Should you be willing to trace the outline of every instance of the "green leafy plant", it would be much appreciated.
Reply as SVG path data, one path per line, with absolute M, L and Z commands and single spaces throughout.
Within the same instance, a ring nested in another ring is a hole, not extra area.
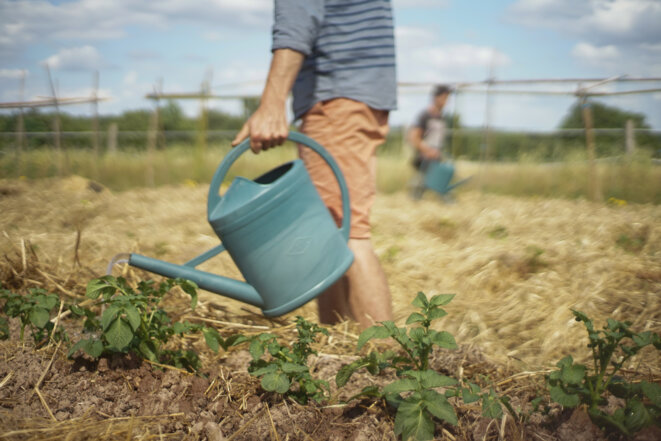
M 159 307 L 161 300 L 174 286 L 178 286 L 191 297 L 191 309 L 195 308 L 197 301 L 197 287 L 193 282 L 182 279 L 166 279 L 158 285 L 151 281 L 142 281 L 138 283 L 136 292 L 122 277 L 105 276 L 88 282 L 86 296 L 98 302 L 93 306 L 102 306 L 102 312 L 100 317 L 90 309 L 74 305 L 70 307 L 73 315 L 84 318 L 83 328 L 90 336 L 77 342 L 70 348 L 68 354 L 71 358 L 79 349 L 96 359 L 107 354 L 133 352 L 150 361 L 169 365 L 193 371 L 200 369 L 200 362 L 197 354 L 194 350 L 171 349 L 167 346 L 172 336 L 202 332 L 208 347 L 217 352 L 220 346 L 227 348 L 237 337 L 230 337 L 227 341 L 213 328 L 187 322 L 172 322 L 166 311 Z
M 276 335 L 269 333 L 263 333 L 249 339 L 245 338 L 237 339 L 233 344 L 238 344 L 246 340 L 250 342 L 249 351 L 252 357 L 248 370 L 253 375 L 261 378 L 261 385 L 263 389 L 291 397 L 300 403 L 305 404 L 311 399 L 320 402 L 328 398 L 330 389 L 328 383 L 324 380 L 312 378 L 307 363 L 308 356 L 317 353 L 311 348 L 311 344 L 315 342 L 319 334 L 328 335 L 328 331 L 314 323 L 309 322 L 300 316 L 296 316 L 296 325 L 298 339 L 290 348 L 279 343 Z
M 431 322 L 448 314 L 441 307 L 447 304 L 453 299 L 454 295 L 448 294 L 437 295 L 429 299 L 420 291 L 412 303 L 421 310 L 409 316 L 406 322 L 410 327 L 398 327 L 391 321 L 384 321 L 363 331 L 358 340 L 357 349 L 360 350 L 369 340 L 390 338 L 396 341 L 403 351 L 398 352 L 387 350 L 382 353 L 374 350 L 367 355 L 341 368 L 336 377 L 338 387 L 344 386 L 355 372 L 363 368 L 373 375 L 378 375 L 386 369 L 394 369 L 398 379 L 382 388 L 375 386 L 368 386 L 351 399 L 365 397 L 382 397 L 397 409 L 395 420 L 395 433 L 404 439 L 427 440 L 432 439 L 434 431 L 434 417 L 454 425 L 457 425 L 457 416 L 449 398 L 460 397 L 466 404 L 482 399 L 484 416 L 498 417 L 502 415 L 499 399 L 493 390 L 483 393 L 477 384 L 459 381 L 430 369 L 429 359 L 434 347 L 453 349 L 457 347 L 454 337 L 450 333 L 431 329 Z
M 23 341 L 25 328 L 28 327 L 36 345 L 50 338 L 55 324 L 50 320 L 51 311 L 59 309 L 60 302 L 59 297 L 40 288 L 31 288 L 27 294 L 16 294 L 5 289 L 0 288 L 0 300 L 4 300 L 2 311 L 10 318 L 19 318 L 21 323 L 20 334 L 20 340 Z M 0 338 L 4 339 L 9 338 L 10 334 L 8 321 L 5 317 L 0 320 Z M 57 337 L 64 337 L 64 333 L 60 330 Z
M 591 319 L 581 312 L 572 310 L 576 320 L 583 323 L 587 331 L 589 340 L 588 347 L 592 350 L 593 369 L 579 363 L 575 363 L 571 355 L 566 356 L 556 364 L 559 369 L 550 373 L 547 380 L 551 400 L 569 408 L 585 405 L 593 422 L 599 426 L 615 429 L 627 435 L 634 433 L 654 423 L 658 424 L 661 416 L 661 386 L 644 381 L 630 382 L 617 374 L 629 359 L 645 347 L 651 345 L 661 350 L 661 336 L 650 331 L 635 333 L 630 328 L 631 322 L 622 322 L 609 318 L 602 330 L 596 330 Z M 610 414 L 603 408 L 609 394 L 622 399 L 625 404 Z

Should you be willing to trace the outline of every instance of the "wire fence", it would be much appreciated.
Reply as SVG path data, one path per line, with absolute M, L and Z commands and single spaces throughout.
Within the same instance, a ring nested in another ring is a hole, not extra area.
M 581 129 L 563 129 L 551 131 L 518 131 L 492 130 L 487 132 L 479 128 L 461 128 L 447 131 L 446 153 L 453 158 L 475 161 L 526 161 L 553 162 L 580 157 L 585 150 L 585 132 Z M 195 130 L 160 131 L 155 134 L 148 131 L 125 131 L 110 130 L 101 132 L 87 131 L 64 131 L 59 133 L 61 148 L 75 150 L 94 150 L 96 144 L 99 154 L 107 152 L 142 150 L 149 148 L 150 136 L 155 136 L 154 144 L 157 149 L 164 149 L 170 146 L 195 145 L 201 142 L 200 132 Z M 621 155 L 634 150 L 643 151 L 652 158 L 661 159 L 661 130 L 645 129 L 633 129 L 630 135 L 625 128 L 599 128 L 593 130 L 595 136 L 596 158 L 604 158 Z M 9 155 L 34 150 L 51 148 L 55 144 L 56 132 L 0 132 L 0 155 Z M 411 152 L 406 141 L 405 128 L 394 127 L 380 150 L 381 154 L 405 156 Z M 211 145 L 228 145 L 237 133 L 233 130 L 209 130 L 204 137 L 204 143 Z

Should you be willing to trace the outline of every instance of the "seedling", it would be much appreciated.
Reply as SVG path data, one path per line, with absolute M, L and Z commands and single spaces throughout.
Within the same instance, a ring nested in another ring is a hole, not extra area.
M 13 293 L 7 290 L 0 288 L 0 299 L 5 301 L 2 311 L 10 318 L 19 318 L 21 323 L 20 334 L 20 340 L 23 341 L 25 328 L 28 327 L 36 345 L 50 338 L 54 325 L 50 318 L 51 311 L 59 309 L 60 302 L 59 297 L 40 288 L 31 288 L 28 293 L 23 295 Z M 9 338 L 10 334 L 8 322 L 5 318 L 0 318 L 0 339 L 4 339 Z M 60 331 L 59 336 L 64 338 L 64 334 Z
M 454 350 L 457 346 L 454 338 L 449 332 L 430 329 L 431 322 L 448 314 L 440 307 L 449 303 L 455 295 L 448 294 L 437 295 L 429 299 L 420 291 L 412 303 L 422 311 L 411 313 L 405 324 L 415 326 L 398 328 L 392 321 L 386 321 L 366 329 L 359 337 L 357 347 L 359 351 L 369 340 L 390 338 L 396 341 L 403 350 L 403 354 L 390 350 L 384 352 L 372 351 L 366 356 L 342 367 L 335 378 L 338 387 L 344 386 L 356 370 L 364 368 L 372 375 L 377 375 L 387 369 L 394 369 L 398 379 L 380 389 L 378 386 L 368 386 L 351 399 L 362 397 L 383 397 L 390 404 L 397 408 L 395 423 L 395 433 L 405 439 L 428 440 L 433 438 L 434 428 L 434 417 L 454 425 L 457 425 L 457 416 L 448 398 L 461 396 L 465 404 L 483 399 L 483 415 L 497 418 L 503 414 L 499 400 L 494 391 L 482 393 L 479 386 L 469 382 L 462 383 L 451 377 L 440 374 L 429 367 L 429 358 L 434 346 Z
M 305 404 L 311 399 L 320 402 L 328 398 L 329 392 L 329 386 L 326 381 L 312 378 L 307 363 L 308 356 L 317 353 L 310 347 L 320 333 L 328 336 L 328 331 L 316 324 L 306 321 L 303 317 L 297 316 L 296 321 L 296 327 L 298 334 L 298 339 L 290 348 L 279 343 L 276 335 L 269 333 L 263 333 L 249 339 L 245 338 L 236 340 L 235 345 L 247 340 L 251 343 L 249 349 L 252 359 L 248 369 L 251 374 L 261 378 L 262 389 L 291 397 L 301 404 Z M 262 358 L 267 354 L 267 358 Z
M 104 308 L 100 318 L 89 309 L 74 305 L 70 307 L 73 314 L 84 318 L 84 331 L 90 334 L 89 338 L 80 340 L 71 347 L 68 353 L 70 357 L 80 349 L 95 359 L 107 354 L 133 352 L 153 362 L 166 364 L 194 371 L 199 369 L 200 363 L 197 353 L 191 350 L 171 349 L 166 347 L 171 337 L 184 334 L 202 332 L 208 347 L 217 352 L 220 346 L 226 348 L 236 337 L 225 340 L 215 329 L 187 322 L 172 322 L 166 311 L 158 307 L 161 300 L 174 286 L 178 286 L 191 297 L 191 309 L 195 308 L 197 301 L 197 288 L 194 283 L 183 279 L 167 279 L 157 285 L 151 280 L 139 282 L 137 292 L 121 277 L 105 276 L 88 282 L 86 297 L 99 301 L 95 304 Z
M 654 423 L 658 424 L 661 416 L 661 385 L 644 381 L 638 382 L 629 382 L 617 374 L 627 361 L 645 347 L 651 345 L 661 350 L 661 336 L 650 331 L 635 333 L 630 330 L 630 322 L 622 322 L 609 318 L 602 330 L 595 330 L 593 323 L 584 313 L 572 310 L 576 320 L 584 324 L 588 333 L 589 342 L 588 346 L 592 351 L 593 365 L 591 371 L 583 364 L 575 363 L 571 355 L 566 356 L 555 365 L 560 369 L 552 372 L 547 379 L 551 399 L 565 407 L 572 408 L 585 404 L 593 422 L 601 427 L 613 428 L 628 436 Z M 608 393 L 624 400 L 624 407 L 619 407 L 610 415 L 602 406 L 607 403 Z

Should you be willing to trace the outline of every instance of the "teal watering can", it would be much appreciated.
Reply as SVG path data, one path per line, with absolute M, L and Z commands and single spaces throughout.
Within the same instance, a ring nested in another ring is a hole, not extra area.
M 442 195 L 445 195 L 458 186 L 466 182 L 469 178 L 464 179 L 453 184 L 450 183 L 454 175 L 455 168 L 450 162 L 430 161 L 425 161 L 422 165 L 422 170 L 424 170 L 424 187 L 433 190 Z
M 332 157 L 319 143 L 299 133 L 291 132 L 288 139 L 311 148 L 329 164 L 340 186 L 343 206 L 343 221 L 339 230 L 321 199 L 300 159 L 283 164 L 253 180 L 236 177 L 222 197 L 219 193 L 220 186 L 228 170 L 240 155 L 249 149 L 249 140 L 245 140 L 226 155 L 217 169 L 210 184 L 207 207 L 208 221 L 222 243 L 182 265 L 179 265 L 132 253 L 128 260 L 129 265 L 171 278 L 183 278 L 195 282 L 200 288 L 259 307 L 265 316 L 278 316 L 296 309 L 319 295 L 343 275 L 353 262 L 353 255 L 347 245 L 350 225 L 350 210 L 348 189 L 340 169 Z M 227 250 L 244 277 L 245 282 L 198 270 L 197 266 L 224 251 Z

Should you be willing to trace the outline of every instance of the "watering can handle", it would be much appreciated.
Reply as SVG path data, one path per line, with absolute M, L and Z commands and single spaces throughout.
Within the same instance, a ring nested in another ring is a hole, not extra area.
M 342 224 L 340 231 L 344 238 L 348 241 L 350 226 L 350 207 L 349 194 L 345 180 L 339 167 L 331 155 L 318 143 L 312 139 L 298 132 L 289 132 L 287 139 L 291 141 L 304 145 L 317 153 L 328 163 L 338 182 L 341 191 L 342 203 Z M 210 186 L 207 205 L 208 217 L 221 200 L 219 192 L 220 187 L 229 169 L 238 158 L 242 154 L 250 148 L 250 140 L 248 138 L 235 147 L 226 155 L 213 176 Z

